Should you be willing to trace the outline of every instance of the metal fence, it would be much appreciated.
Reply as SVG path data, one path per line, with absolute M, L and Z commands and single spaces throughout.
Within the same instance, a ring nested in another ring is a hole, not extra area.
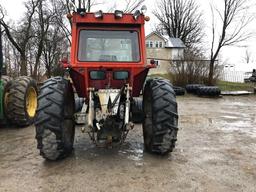
M 241 83 L 245 82 L 245 79 L 248 79 L 252 74 L 252 72 L 236 71 L 225 71 L 225 70 L 221 73 L 220 78 L 220 80 L 231 82 L 237 82 Z

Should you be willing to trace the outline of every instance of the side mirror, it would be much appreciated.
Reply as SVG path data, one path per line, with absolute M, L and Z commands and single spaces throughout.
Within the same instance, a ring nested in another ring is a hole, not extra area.
M 151 59 L 150 62 L 151 65 L 155 65 L 155 63 L 156 63 L 154 59 Z
M 156 68 L 156 66 L 157 68 L 156 63 L 154 59 L 151 59 L 150 62 L 150 64 L 145 67 L 150 68 Z
M 138 10 L 137 9 L 133 15 L 134 19 L 137 20 L 138 20 L 138 19 L 141 14 L 142 13 Z

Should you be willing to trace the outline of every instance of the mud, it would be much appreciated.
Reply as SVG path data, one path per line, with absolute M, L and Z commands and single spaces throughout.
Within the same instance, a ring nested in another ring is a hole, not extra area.
M 47 162 L 41 158 L 36 148 L 35 131 L 33 126 L 21 129 L 13 128 L 0 128 L 0 191 L 31 192 L 41 191 L 45 192 L 60 191 L 81 191 L 98 192 L 113 191 L 124 192 L 156 191 L 160 192 L 165 191 L 214 191 L 251 192 L 256 191 L 256 96 L 226 97 L 219 99 L 211 99 L 188 96 L 178 98 L 180 118 L 180 127 L 176 149 L 171 155 L 160 157 L 148 154 L 143 152 L 142 128 L 139 124 L 130 133 L 124 146 L 113 149 L 104 149 L 96 148 L 89 140 L 88 136 L 84 134 L 77 128 L 74 154 L 65 160 L 56 162 Z

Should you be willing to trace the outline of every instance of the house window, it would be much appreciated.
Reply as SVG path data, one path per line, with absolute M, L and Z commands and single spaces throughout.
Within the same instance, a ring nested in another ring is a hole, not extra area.
M 163 44 L 161 40 L 159 43 L 159 47 L 162 48 L 163 46 Z
M 155 60 L 155 63 L 156 67 L 160 67 L 160 61 L 159 60 Z
M 153 43 L 154 42 L 150 41 L 149 46 L 151 48 L 153 48 Z
M 146 47 L 149 48 L 150 44 L 150 42 L 148 41 L 146 41 Z
M 159 42 L 157 40 L 155 43 L 155 47 L 158 48 L 159 48 Z

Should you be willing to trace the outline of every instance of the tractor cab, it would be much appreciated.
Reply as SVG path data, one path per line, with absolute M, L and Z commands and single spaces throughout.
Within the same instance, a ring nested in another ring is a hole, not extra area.
M 145 20 L 148 22 L 149 18 L 140 13 L 132 14 L 125 14 L 120 11 L 115 11 L 115 13 L 104 13 L 101 11 L 94 13 L 74 12 L 73 15 L 69 15 L 69 17 L 72 21 L 72 38 L 71 57 L 70 64 L 65 66 L 70 69 L 70 74 L 78 93 L 80 97 L 87 97 L 90 95 L 85 90 L 91 87 L 97 90 L 109 88 L 118 89 L 122 88 L 127 83 L 134 88 L 132 92 L 132 96 L 138 96 L 143 86 L 144 81 L 151 65 L 147 65 L 145 43 L 145 33 L 144 28 Z

